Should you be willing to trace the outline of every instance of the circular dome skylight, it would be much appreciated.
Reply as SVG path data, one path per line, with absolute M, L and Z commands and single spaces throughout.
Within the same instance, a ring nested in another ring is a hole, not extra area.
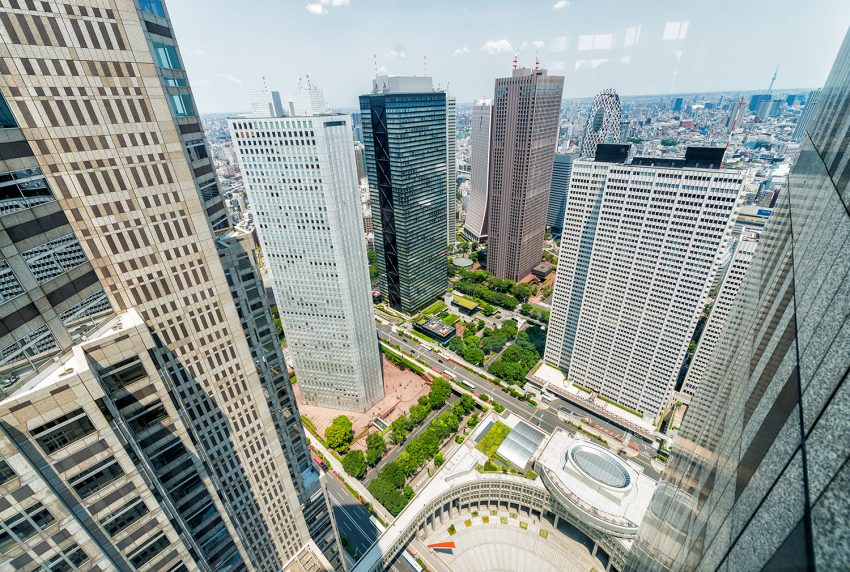
M 574 446 L 569 450 L 569 455 L 572 460 L 588 477 L 609 487 L 622 489 L 628 487 L 631 482 L 630 472 L 620 459 L 608 452 L 594 447 L 579 444 Z

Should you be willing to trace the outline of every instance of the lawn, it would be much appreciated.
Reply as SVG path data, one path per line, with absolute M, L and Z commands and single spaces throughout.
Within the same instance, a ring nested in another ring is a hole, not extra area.
M 446 304 L 442 301 L 437 301 L 422 312 L 423 315 L 432 315 L 438 313 L 442 311 L 446 308 Z
M 488 457 L 492 456 L 510 432 L 511 428 L 499 421 L 496 421 L 493 425 L 481 439 L 476 448 L 483 452 Z
M 458 316 L 454 314 L 448 313 L 447 315 L 441 318 L 442 322 L 448 325 L 453 325 L 459 320 L 459 316 Z

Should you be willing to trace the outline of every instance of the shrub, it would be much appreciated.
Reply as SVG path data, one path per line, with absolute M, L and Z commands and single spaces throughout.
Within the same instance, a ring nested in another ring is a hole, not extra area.
M 358 479 L 362 478 L 366 471 L 366 460 L 363 452 L 355 449 L 348 452 L 342 459 L 342 465 L 346 473 Z

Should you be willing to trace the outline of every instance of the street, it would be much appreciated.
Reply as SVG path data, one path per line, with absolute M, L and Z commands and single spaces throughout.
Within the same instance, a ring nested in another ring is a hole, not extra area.
M 569 409 L 578 419 L 588 417 L 595 426 L 621 438 L 626 432 L 602 418 L 580 409 L 575 405 L 556 396 L 547 407 L 533 407 L 528 403 L 515 398 L 504 392 L 492 382 L 442 357 L 430 350 L 396 333 L 390 325 L 378 323 L 377 327 L 380 338 L 396 345 L 419 361 L 440 372 L 448 371 L 455 375 L 458 381 L 465 380 L 475 385 L 478 393 L 485 393 L 504 406 L 506 410 L 516 415 L 531 425 L 551 434 L 558 426 L 573 435 L 575 431 L 559 418 L 558 413 L 561 407 Z M 642 467 L 647 475 L 655 479 L 661 476 L 651 465 L 649 459 L 645 455 L 651 454 L 651 448 L 639 439 L 634 439 L 640 448 L 641 456 L 629 459 Z
M 336 522 L 340 533 L 354 549 L 356 555 L 355 560 L 367 550 L 377 539 L 379 532 L 370 520 L 370 516 L 366 509 L 352 496 L 342 483 L 331 475 L 327 480 L 328 495 Z

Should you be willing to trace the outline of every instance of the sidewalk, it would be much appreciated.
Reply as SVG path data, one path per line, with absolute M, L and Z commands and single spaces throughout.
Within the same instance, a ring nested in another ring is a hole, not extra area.
M 372 505 L 373 509 L 388 526 L 395 518 L 378 502 L 361 482 L 347 475 L 340 461 L 320 442 L 314 436 L 309 435 L 311 444 L 325 456 L 340 481 L 348 485 L 360 494 L 360 496 Z

